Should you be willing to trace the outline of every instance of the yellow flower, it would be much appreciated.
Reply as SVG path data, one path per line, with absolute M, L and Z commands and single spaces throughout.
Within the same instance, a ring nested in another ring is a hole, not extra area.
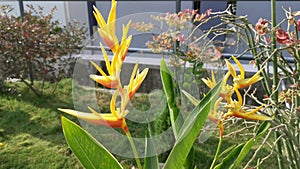
M 0 147 L 4 145 L 3 143 L 0 143 Z
M 139 73 L 138 66 L 138 64 L 136 64 L 132 72 L 132 74 L 128 85 L 123 88 L 119 88 L 120 93 L 121 97 L 121 106 L 120 111 L 122 115 L 127 114 L 128 112 L 126 109 L 126 107 L 130 99 L 132 98 L 139 88 L 144 80 L 149 70 L 148 68 L 144 69 L 141 73 Z
M 106 51 L 101 43 L 100 44 L 100 45 L 106 66 L 109 75 L 106 74 L 97 64 L 92 61 L 91 62 L 92 65 L 100 72 L 101 76 L 95 75 L 90 75 L 90 78 L 101 84 L 106 87 L 111 88 L 117 88 L 119 84 L 119 78 L 121 70 L 122 65 L 127 53 L 129 46 L 131 42 L 132 36 L 127 37 L 128 30 L 131 22 L 130 22 L 125 26 L 123 26 L 123 33 L 122 40 L 120 46 L 118 46 L 117 50 L 113 51 L 114 55 L 111 64 Z
M 242 109 L 243 102 L 242 97 L 239 91 L 235 87 L 235 92 L 237 96 L 238 100 L 239 101 L 233 100 L 235 101 L 230 101 L 232 102 L 225 107 L 229 110 L 228 111 L 224 116 L 224 119 L 229 118 L 227 117 L 233 116 L 238 118 L 242 118 L 248 120 L 264 120 L 262 121 L 268 120 L 272 120 L 272 118 L 263 115 L 255 114 L 264 106 L 262 105 L 260 106 L 254 109 L 255 110 L 247 111 Z
M 71 115 L 88 122 L 94 124 L 102 126 L 108 126 L 114 128 L 120 128 L 126 133 L 128 132 L 128 128 L 126 123 L 125 118 L 121 117 L 117 117 L 112 115 L 112 114 L 97 113 L 96 111 L 89 107 L 89 108 L 92 113 L 87 113 L 69 109 L 57 109 L 59 110 L 66 113 Z
M 148 68 L 144 69 L 140 74 L 138 68 L 138 64 L 136 64 L 133 71 L 128 85 L 123 88 L 120 80 L 120 76 L 122 65 L 127 53 L 129 46 L 131 42 L 132 36 L 126 37 L 130 26 L 131 20 L 125 27 L 123 24 L 123 32 L 122 39 L 120 45 L 118 44 L 118 40 L 115 33 L 116 4 L 115 0 L 112 0 L 112 7 L 108 18 L 108 22 L 106 24 L 100 12 L 94 7 L 94 14 L 96 18 L 98 23 L 102 29 L 99 29 L 99 32 L 104 40 L 107 46 L 109 46 L 113 53 L 113 57 L 111 61 L 110 61 L 106 51 L 100 42 L 100 45 L 108 73 L 107 75 L 95 62 L 91 61 L 91 64 L 100 72 L 101 76 L 95 75 L 89 75 L 92 79 L 106 87 L 116 89 L 111 99 L 110 106 L 110 113 L 98 113 L 90 107 L 88 107 L 91 113 L 82 112 L 69 109 L 57 109 L 66 113 L 88 122 L 98 125 L 105 126 L 109 126 L 115 128 L 121 128 L 124 132 L 128 134 L 128 129 L 125 118 L 129 111 L 126 108 L 127 104 L 139 88 L 146 76 L 149 70 Z M 119 94 L 121 98 L 121 106 L 118 108 L 116 108 L 116 101 Z
M 125 120 L 125 116 L 128 114 L 128 110 L 126 110 L 126 107 L 129 101 L 133 96 L 140 86 L 145 78 L 149 69 L 148 68 L 144 69 L 140 74 L 138 70 L 137 71 L 138 64 L 136 64 L 134 69 L 128 86 L 125 86 L 123 90 L 123 88 L 118 88 L 114 93 L 111 100 L 110 105 L 110 109 L 111 113 L 98 113 L 93 109 L 90 107 L 88 107 L 91 112 L 92 113 L 87 113 L 73 110 L 69 109 L 57 109 L 59 110 L 66 113 L 93 124 L 104 126 L 109 126 L 115 128 L 121 128 L 126 133 L 128 132 L 128 128 Z M 121 108 L 116 109 L 115 104 L 119 91 L 121 95 Z
M 211 70 L 211 77 L 212 75 L 211 80 L 208 78 L 207 79 L 203 78 L 201 80 L 211 89 L 215 86 L 216 86 L 217 83 L 215 78 L 213 70 Z
M 217 111 L 220 103 L 221 103 L 221 102 L 223 98 L 220 97 L 215 103 L 213 109 L 209 112 L 208 117 L 210 120 L 216 124 L 218 124 L 219 120 Z M 197 106 L 200 102 L 201 101 L 197 99 L 185 91 L 183 89 L 182 92 L 189 100 L 194 106 Z
M 124 117 L 126 114 L 122 115 L 121 114 L 120 112 L 116 110 L 115 106 L 116 98 L 117 100 L 118 91 L 116 90 L 112 97 L 110 104 L 110 107 L 111 113 L 98 113 L 93 109 L 90 107 L 88 107 L 91 113 L 88 113 L 74 110 L 68 109 L 63 109 L 59 108 L 58 110 L 59 110 L 66 113 L 71 115 L 88 122 L 94 124 L 102 126 L 109 126 L 115 128 L 121 128 L 126 133 L 128 132 L 128 128 Z
M 107 72 L 108 70 L 108 75 L 95 63 L 92 61 L 91 60 L 91 64 L 100 72 L 101 76 L 95 75 L 90 75 L 90 79 L 91 77 L 92 79 L 106 87 L 111 88 L 117 88 L 119 84 L 119 78 L 123 61 L 124 61 L 125 56 L 127 53 L 128 47 L 131 40 L 131 38 L 128 42 L 127 39 L 120 47 L 116 53 L 114 54 L 111 64 L 105 49 L 102 44 L 100 44 L 104 58 L 106 64 Z
M 106 45 L 113 51 L 115 51 L 118 47 L 118 40 L 115 33 L 116 29 L 116 8 L 117 2 L 114 0 L 112 0 L 111 10 L 110 11 L 107 22 L 106 23 L 102 15 L 96 7 L 94 5 L 94 9 L 93 13 L 95 17 L 97 22 L 100 27 L 98 30 L 99 33 L 103 39 Z
M 231 98 L 231 97 L 234 92 L 234 91 L 233 87 L 227 84 L 226 84 L 230 75 L 230 72 L 227 72 L 224 78 L 222 86 L 220 93 L 220 96 L 226 100 L 228 102 Z M 215 72 L 211 71 L 212 77 L 211 81 L 209 78 L 206 79 L 203 78 L 201 79 L 211 90 L 217 83 L 215 79 L 214 73 Z
M 233 59 L 239 68 L 240 70 L 240 75 L 237 75 L 237 74 L 234 67 L 232 65 L 228 60 L 225 60 L 226 63 L 230 73 L 231 73 L 232 77 L 233 77 L 234 87 L 238 89 L 247 87 L 261 80 L 263 77 L 260 76 L 260 72 L 261 73 L 263 69 L 261 69 L 254 75 L 250 78 L 245 79 L 245 72 L 243 67 L 241 63 L 233 56 L 232 57 Z
M 128 95 L 130 99 L 131 99 L 139 88 L 142 83 L 144 80 L 149 70 L 149 68 L 144 69 L 141 73 L 139 73 L 138 66 L 138 64 L 136 64 L 132 72 L 132 74 L 130 80 L 129 85 L 126 87 L 128 91 Z
M 100 72 L 101 76 L 95 75 L 90 75 L 90 78 L 106 87 L 111 88 L 117 88 L 119 83 L 119 75 L 121 71 L 121 63 L 123 62 L 119 62 L 116 55 L 115 55 L 113 60 L 111 64 L 110 62 L 107 53 L 102 44 L 100 44 L 106 65 L 107 71 L 108 71 L 108 75 L 95 63 L 92 61 L 91 60 L 91 64 Z

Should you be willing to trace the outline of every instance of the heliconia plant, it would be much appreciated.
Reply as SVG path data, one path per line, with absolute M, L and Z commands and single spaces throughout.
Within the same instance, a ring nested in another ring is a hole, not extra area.
M 164 162 L 163 169 L 169 169 L 194 168 L 191 160 L 194 143 L 208 117 L 220 127 L 220 142 L 214 159 L 211 168 L 236 168 L 249 152 L 252 146 L 267 130 L 269 123 L 262 123 L 256 133 L 256 138 L 252 138 L 248 141 L 239 145 L 235 148 L 225 151 L 222 159 L 220 159 L 220 149 L 222 141 L 223 131 L 223 121 L 231 116 L 253 120 L 272 120 L 268 117 L 263 115 L 255 114 L 263 107 L 261 106 L 251 111 L 244 111 L 242 105 L 243 100 L 238 90 L 243 87 L 248 86 L 260 80 L 259 72 L 250 79 L 245 79 L 243 68 L 239 62 L 233 57 L 240 69 L 242 75 L 238 75 L 231 64 L 226 60 L 229 71 L 223 81 L 217 82 L 212 73 L 212 79 L 203 79 L 204 83 L 211 89 L 201 100 L 197 100 L 186 92 L 183 93 L 194 103 L 195 107 L 184 119 L 181 115 L 180 111 L 175 102 L 175 94 L 174 90 L 175 82 L 167 65 L 163 58 L 160 67 L 160 72 L 163 85 L 163 89 L 166 95 L 175 142 L 166 161 Z M 126 121 L 126 116 L 129 112 L 126 107 L 137 91 L 144 80 L 149 70 L 148 67 L 140 72 L 138 69 L 138 64 L 135 65 L 127 86 L 121 83 L 120 76 L 123 62 L 126 56 L 132 37 L 127 35 L 130 23 L 123 27 L 123 34 L 120 43 L 115 33 L 116 13 L 116 8 L 117 2 L 112 0 L 112 5 L 107 22 L 103 18 L 101 13 L 94 7 L 94 14 L 100 27 L 98 30 L 106 46 L 109 47 L 113 54 L 111 62 L 102 44 L 100 44 L 106 67 L 109 73 L 105 73 L 98 65 L 93 62 L 90 63 L 100 72 L 100 75 L 90 75 L 90 78 L 107 88 L 114 89 L 110 104 L 110 112 L 106 113 L 98 113 L 92 107 L 88 107 L 90 113 L 67 109 L 58 109 L 63 112 L 93 124 L 103 126 L 114 128 L 120 128 L 127 137 L 136 161 L 137 168 L 154 169 L 159 169 L 158 157 L 155 155 L 154 145 L 151 139 L 151 129 L 146 133 L 145 158 L 142 165 L 139 152 L 137 150 Z M 64 134 L 68 144 L 78 159 L 85 168 L 115 169 L 123 167 L 111 153 L 98 141 L 90 134 L 81 127 L 62 115 L 62 125 Z M 225 99 L 227 112 L 223 114 L 222 119 L 215 115 L 219 112 L 220 103 Z M 226 84 L 230 74 L 234 79 L 234 86 Z M 231 98 L 234 92 L 238 97 L 237 101 Z M 119 97 L 122 103 L 117 106 L 116 101 Z

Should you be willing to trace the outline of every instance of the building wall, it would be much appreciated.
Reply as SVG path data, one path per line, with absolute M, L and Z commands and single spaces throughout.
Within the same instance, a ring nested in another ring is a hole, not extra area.
M 63 25 L 67 24 L 66 23 L 65 6 L 63 1 L 42 1 L 24 1 L 24 10 L 28 10 L 27 4 L 31 4 L 37 9 L 38 6 L 44 7 L 44 14 L 46 14 L 50 12 L 52 8 L 54 8 L 56 5 L 57 10 L 54 16 L 54 19 L 58 19 L 61 23 Z M 19 5 L 17 1 L 2 1 L 1 0 L 0 5 L 7 4 L 12 5 L 12 6 L 14 9 L 11 14 L 18 16 L 20 13 Z

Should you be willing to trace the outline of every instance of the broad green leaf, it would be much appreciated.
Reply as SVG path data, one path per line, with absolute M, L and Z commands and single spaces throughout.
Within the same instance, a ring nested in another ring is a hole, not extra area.
M 122 167 L 119 163 L 109 151 L 98 142 L 89 134 L 79 126 L 73 122 L 63 116 L 62 117 L 62 124 L 63 130 L 66 140 L 73 152 L 79 160 L 84 167 L 88 169 L 122 169 Z
M 177 108 L 175 97 L 176 99 L 176 94 L 174 90 L 175 86 L 177 85 L 175 81 L 173 79 L 171 75 L 171 73 L 163 59 L 161 61 L 160 72 L 161 70 L 161 77 L 163 85 L 163 88 L 167 98 L 167 101 L 169 109 L 171 122 L 173 131 L 176 140 L 179 131 L 181 128 L 183 124 L 184 120 L 182 116 L 178 107 Z M 186 160 L 184 164 L 184 168 L 187 169 L 192 168 L 194 164 L 194 151 L 192 148 L 191 151 L 189 153 L 188 158 L 186 158 Z
M 249 139 L 248 141 L 239 145 L 234 149 L 223 159 L 221 163 L 217 165 L 214 169 L 219 169 L 228 168 L 233 169 L 237 168 L 247 155 L 250 151 L 252 147 L 256 142 L 259 139 L 267 132 L 270 126 L 270 123 L 266 121 L 261 124 L 256 133 L 256 137 L 254 138 Z
M 170 72 L 164 60 L 164 59 L 161 60 L 160 71 L 161 77 L 164 91 L 166 96 L 169 109 L 170 116 L 172 127 L 174 134 L 176 140 L 177 138 L 177 136 L 180 129 L 184 121 L 182 115 L 181 117 L 180 111 L 176 104 L 176 95 L 174 90 L 175 86 L 175 82 L 174 82 Z
M 192 169 L 194 168 L 195 154 L 195 150 L 193 146 L 190 150 L 190 151 L 183 165 L 184 167 L 184 169 Z
M 159 169 L 159 165 L 158 158 L 156 154 L 154 145 L 151 138 L 151 132 L 149 124 L 148 127 L 149 125 L 148 129 L 148 133 L 147 131 L 146 136 L 145 140 L 146 138 L 145 147 L 146 145 L 145 150 L 146 148 L 145 154 L 144 165 L 144 169 Z
M 178 139 L 177 139 L 173 148 L 165 164 L 164 169 L 167 169 L 182 168 L 185 161 L 192 147 L 194 142 L 199 134 L 201 129 L 207 118 L 208 114 L 217 98 L 219 98 L 219 95 L 221 87 L 222 82 L 219 82 L 200 102 L 194 109 L 187 117 L 178 134 Z
M 230 168 L 230 167 L 234 162 L 236 158 L 245 144 L 246 143 L 242 143 L 235 147 L 224 159 L 223 159 L 221 163 L 215 166 L 214 169 L 219 169 Z

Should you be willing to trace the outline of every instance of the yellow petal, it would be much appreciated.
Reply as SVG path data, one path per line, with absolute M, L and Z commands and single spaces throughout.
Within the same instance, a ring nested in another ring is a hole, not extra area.
M 122 43 L 125 39 L 126 40 L 128 32 L 129 29 L 131 24 L 131 19 L 124 28 L 124 25 L 122 26 L 123 28 Z
M 93 113 L 87 113 L 73 110 L 69 109 L 61 109 L 59 108 L 58 110 L 76 117 L 80 119 L 88 122 L 94 124 L 102 126 L 107 126 L 115 128 L 121 128 L 126 132 L 124 125 L 125 119 L 123 118 L 119 118 L 109 113 L 110 114 L 102 114 L 96 115 Z
M 108 76 L 106 74 L 95 62 L 91 61 L 89 62 L 99 71 L 102 76 Z
M 211 73 L 212 79 L 212 83 L 215 84 L 216 84 L 215 76 L 214 75 L 214 71 L 212 69 Z
M 94 75 L 90 75 L 90 78 L 97 82 L 98 83 L 106 87 L 111 88 L 117 88 L 119 83 L 118 78 L 117 78 L 114 76 L 102 76 Z
M 100 45 L 104 59 L 106 64 L 106 69 L 107 67 L 108 72 L 110 75 L 114 75 L 114 72 L 116 71 L 112 70 L 110 62 L 106 51 L 101 43 L 100 44 Z
M 209 78 L 206 79 L 204 78 L 201 79 L 210 89 L 214 87 L 213 83 L 212 82 Z
M 115 50 L 118 49 L 118 39 L 117 39 L 115 34 L 110 32 L 108 27 L 102 27 L 104 28 L 99 28 L 98 31 L 104 42 L 113 52 L 117 51 Z
M 94 114 L 96 116 L 102 117 L 101 116 L 101 114 L 100 114 L 89 106 L 88 107 L 89 111 L 90 109 L 90 113 L 91 111 L 93 115 Z
M 139 88 L 142 83 L 144 80 L 149 70 L 147 67 L 146 69 L 144 69 L 141 73 L 137 75 L 134 81 L 132 83 L 134 84 L 130 84 L 127 86 L 132 86 L 132 88 L 130 88 L 129 94 L 129 98 L 132 98 L 133 96 Z
M 93 113 L 88 113 L 74 110 L 70 109 L 64 109 L 58 108 L 58 110 L 73 116 L 83 120 L 104 120 L 102 119 L 111 120 L 115 120 L 116 118 L 116 117 L 109 113 L 107 114 L 100 114 L 96 115 Z
M 104 20 L 102 15 L 99 11 L 94 5 L 93 7 L 94 11 L 93 12 L 95 18 L 97 22 L 100 27 L 104 27 L 106 24 L 105 20 Z
M 243 104 L 243 100 L 242 96 L 239 91 L 239 90 L 235 88 L 234 90 L 235 90 L 237 96 L 238 102 L 238 107 L 236 108 L 240 109 Z
M 225 87 L 230 76 L 230 72 L 227 72 L 224 77 L 224 79 L 222 83 L 223 83 L 222 86 L 222 88 L 226 88 Z
M 257 82 L 261 80 L 262 79 L 264 78 L 260 76 L 260 74 L 263 70 L 263 68 L 261 69 L 254 75 L 250 78 L 250 80 L 252 83 L 252 84 Z
M 115 105 L 118 94 L 118 90 L 116 90 L 113 95 L 111 99 L 110 106 L 111 113 L 115 116 L 119 116 L 115 109 L 116 109 Z
M 226 59 L 225 60 L 227 67 L 231 74 L 234 78 L 237 77 L 235 69 L 230 62 Z
M 238 60 L 238 59 L 233 56 L 232 57 L 233 59 L 238 66 L 240 70 L 241 77 L 245 78 L 243 77 L 245 77 L 244 69 L 242 65 Z
M 244 114 L 242 118 L 248 120 L 262 120 L 260 121 L 272 120 L 272 118 L 262 115 L 254 114 Z
M 133 70 L 130 78 L 129 85 L 128 84 L 129 89 L 132 88 L 132 87 L 134 83 L 134 79 L 137 73 L 138 65 L 138 63 L 136 63 Z
M 112 0 L 112 4 L 110 12 L 108 18 L 108 23 L 111 30 L 111 32 L 115 33 L 116 29 L 115 27 L 116 21 L 116 8 L 117 2 L 114 0 Z

